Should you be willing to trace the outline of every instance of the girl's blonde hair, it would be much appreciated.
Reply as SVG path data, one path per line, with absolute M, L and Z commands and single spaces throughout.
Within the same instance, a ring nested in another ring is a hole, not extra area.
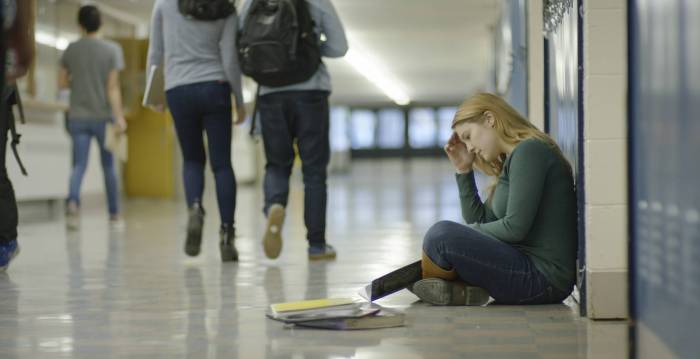
M 452 125 L 453 130 L 457 125 L 465 122 L 474 123 L 483 123 L 486 119 L 485 115 L 487 111 L 492 113 L 494 118 L 494 128 L 502 141 L 511 145 L 515 145 L 524 140 L 534 138 L 545 143 L 555 151 L 563 161 L 571 174 L 571 167 L 558 146 L 552 138 L 535 127 L 499 96 L 489 93 L 478 93 L 463 102 L 456 113 Z M 474 164 L 477 169 L 489 176 L 501 176 L 506 158 L 506 154 L 500 154 L 498 158 L 489 162 L 485 161 L 482 157 L 476 156 Z M 491 185 L 488 192 L 490 198 L 495 186 Z

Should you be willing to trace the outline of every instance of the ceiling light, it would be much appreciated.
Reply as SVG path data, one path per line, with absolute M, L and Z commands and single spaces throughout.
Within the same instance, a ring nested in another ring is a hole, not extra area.
M 399 105 L 408 105 L 411 101 L 402 84 L 394 78 L 392 74 L 377 60 L 368 52 L 361 49 L 356 46 L 354 41 L 351 47 L 344 58 L 356 71 L 366 78 L 381 90 L 392 100 Z
M 47 32 L 41 31 L 37 31 L 35 34 L 35 39 L 37 43 L 56 48 L 56 49 L 61 50 L 65 50 L 68 46 L 70 42 L 68 39 L 62 37 L 58 37 L 51 34 Z

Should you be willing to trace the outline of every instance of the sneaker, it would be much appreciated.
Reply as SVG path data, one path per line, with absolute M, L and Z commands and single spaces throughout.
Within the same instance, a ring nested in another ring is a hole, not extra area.
M 4 272 L 8 267 L 10 262 L 18 255 L 19 251 L 19 247 L 16 240 L 13 240 L 6 243 L 0 245 L 0 272 Z
M 201 246 L 203 225 L 205 212 L 199 204 L 195 204 L 190 208 L 187 229 L 187 234 L 185 246 L 185 253 L 190 256 L 197 256 L 200 252 Z
M 268 258 L 273 259 L 279 257 L 282 247 L 282 243 L 281 232 L 285 217 L 285 208 L 279 204 L 274 204 L 269 207 L 266 230 L 263 239 L 263 245 L 265 254 Z
M 412 292 L 422 300 L 430 304 L 442 306 L 480 306 L 488 303 L 490 297 L 487 291 L 481 288 L 467 285 L 463 282 L 457 281 L 448 281 L 437 278 L 429 278 L 418 281 L 409 288 Z
M 309 246 L 308 251 L 308 258 L 311 260 L 319 260 L 336 259 L 336 253 L 335 248 L 328 244 L 323 244 L 321 245 L 313 245 Z
M 222 225 L 220 232 L 220 248 L 221 258 L 222 262 L 238 261 L 238 253 L 235 247 L 235 228 L 230 225 Z
M 65 217 L 66 221 L 66 229 L 73 231 L 78 230 L 80 226 L 80 217 L 79 208 L 74 203 L 69 203 L 66 208 L 66 213 Z
M 126 226 L 125 221 L 119 216 L 111 216 L 109 220 L 109 224 L 110 230 L 117 231 L 121 231 L 125 230 Z

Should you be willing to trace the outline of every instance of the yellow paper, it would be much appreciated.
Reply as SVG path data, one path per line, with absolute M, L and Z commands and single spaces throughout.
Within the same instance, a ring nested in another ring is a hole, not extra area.
M 128 159 L 128 141 L 125 133 L 117 133 L 114 124 L 108 124 L 106 129 L 105 140 L 105 148 L 113 154 L 119 161 L 126 162 Z
M 278 313 L 284 312 L 305 310 L 325 308 L 343 305 L 352 304 L 356 301 L 349 298 L 327 298 L 325 299 L 321 299 L 300 301 L 283 303 L 271 304 L 271 309 Z

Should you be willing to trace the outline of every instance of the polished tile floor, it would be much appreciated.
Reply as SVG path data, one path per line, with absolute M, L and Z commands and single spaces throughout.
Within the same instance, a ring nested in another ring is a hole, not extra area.
M 405 290 L 378 302 L 406 313 L 407 327 L 369 331 L 343 332 L 285 328 L 282 324 L 265 319 L 264 312 L 269 303 L 310 298 L 354 295 L 359 287 L 375 277 L 418 258 L 422 235 L 431 224 L 440 219 L 459 220 L 459 204 L 452 174 L 447 162 L 434 160 L 356 162 L 348 174 L 331 176 L 327 235 L 340 254 L 335 262 L 307 262 L 302 217 L 303 192 L 298 176 L 293 179 L 283 253 L 277 261 L 264 258 L 260 240 L 264 222 L 260 215 L 261 197 L 259 186 L 240 187 L 237 213 L 239 264 L 223 264 L 219 262 L 216 211 L 210 184 L 205 206 L 208 210 L 203 253 L 197 258 L 187 258 L 182 251 L 185 211 L 180 201 L 136 199 L 124 201 L 127 229 L 117 233 L 108 229 L 102 198 L 85 198 L 80 232 L 67 232 L 60 209 L 23 205 L 20 232 L 22 252 L 5 275 L 0 273 L 0 358 L 309 358 L 441 358 L 462 357 L 485 358 L 623 358 L 627 356 L 625 322 L 593 322 L 578 316 L 576 304 L 570 299 L 563 305 L 544 306 L 430 307 Z

